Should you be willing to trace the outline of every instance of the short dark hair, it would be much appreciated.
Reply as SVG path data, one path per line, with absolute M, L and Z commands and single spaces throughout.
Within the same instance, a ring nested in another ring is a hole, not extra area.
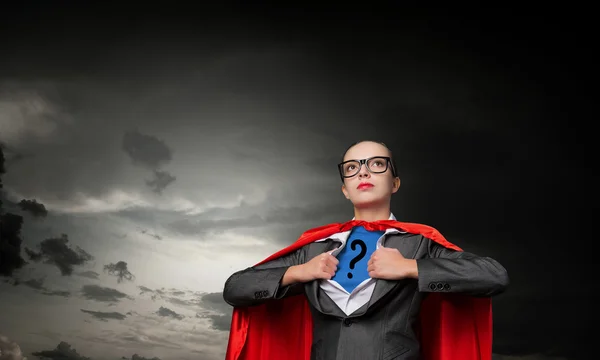
M 345 149 L 345 150 L 342 154 L 340 161 L 340 163 L 344 161 L 345 156 L 350 149 L 356 145 L 357 145 L 364 142 L 371 142 L 379 144 L 385 147 L 388 151 L 392 168 L 391 171 L 393 177 L 397 177 L 397 169 L 393 155 L 392 151 L 384 142 L 373 140 L 361 140 L 353 143 Z M 343 183 L 343 178 L 342 181 Z

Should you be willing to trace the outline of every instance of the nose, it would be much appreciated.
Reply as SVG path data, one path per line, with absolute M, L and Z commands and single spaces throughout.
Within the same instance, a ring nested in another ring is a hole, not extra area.
M 367 168 L 367 164 L 361 164 L 361 166 L 359 170 L 359 176 L 360 178 L 365 177 L 369 177 L 370 175 L 370 173 Z

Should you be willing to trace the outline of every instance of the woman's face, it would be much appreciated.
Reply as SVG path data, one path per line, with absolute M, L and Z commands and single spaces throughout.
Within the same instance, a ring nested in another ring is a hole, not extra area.
M 364 163 L 357 174 L 352 177 L 346 178 L 342 187 L 342 191 L 346 197 L 353 203 L 355 207 L 360 208 L 389 204 L 392 194 L 396 192 L 400 185 L 400 179 L 392 176 L 391 166 L 388 163 L 388 169 L 383 173 L 378 174 L 369 172 Z M 373 142 L 361 142 L 348 150 L 344 157 L 344 161 L 351 160 L 359 160 L 369 158 L 376 156 L 390 156 L 388 149 L 383 145 Z M 373 163 L 372 168 L 380 167 L 384 169 L 386 165 L 384 161 Z

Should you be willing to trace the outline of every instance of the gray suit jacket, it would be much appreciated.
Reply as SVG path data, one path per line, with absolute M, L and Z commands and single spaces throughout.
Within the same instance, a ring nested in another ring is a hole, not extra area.
M 335 249 L 341 243 L 332 239 L 307 245 L 293 253 L 264 264 L 239 271 L 230 276 L 225 284 L 223 295 L 226 302 L 235 307 L 253 306 L 266 301 L 275 301 L 287 296 L 302 295 L 307 297 L 313 316 L 313 341 L 310 360 L 415 360 L 420 358 L 420 346 L 415 330 L 422 300 L 429 292 L 451 292 L 469 294 L 475 296 L 492 296 L 502 293 L 508 285 L 509 281 L 505 268 L 492 258 L 478 256 L 472 253 L 450 250 L 421 235 L 405 233 L 385 235 L 383 246 L 397 248 L 405 258 L 417 259 L 419 278 L 396 281 L 377 279 L 373 294 L 369 302 L 348 316 L 343 312 L 319 286 L 319 280 L 282 287 L 279 283 L 289 266 L 301 264 L 324 252 Z

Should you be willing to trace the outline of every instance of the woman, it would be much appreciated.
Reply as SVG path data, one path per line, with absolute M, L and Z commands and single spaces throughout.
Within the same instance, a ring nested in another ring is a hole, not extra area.
M 355 218 L 347 223 L 328 225 L 306 231 L 297 242 L 253 267 L 234 273 L 225 283 L 224 298 L 234 309 L 227 359 L 245 360 L 250 359 L 344 359 L 383 359 L 491 359 L 491 308 L 490 297 L 502 293 L 509 283 L 506 270 L 494 259 L 465 252 L 445 239 L 433 228 L 423 225 L 397 222 L 390 210 L 391 196 L 401 187 L 391 152 L 384 144 L 362 140 L 348 148 L 339 166 L 343 195 L 353 203 Z M 425 308 L 427 297 L 432 298 Z

